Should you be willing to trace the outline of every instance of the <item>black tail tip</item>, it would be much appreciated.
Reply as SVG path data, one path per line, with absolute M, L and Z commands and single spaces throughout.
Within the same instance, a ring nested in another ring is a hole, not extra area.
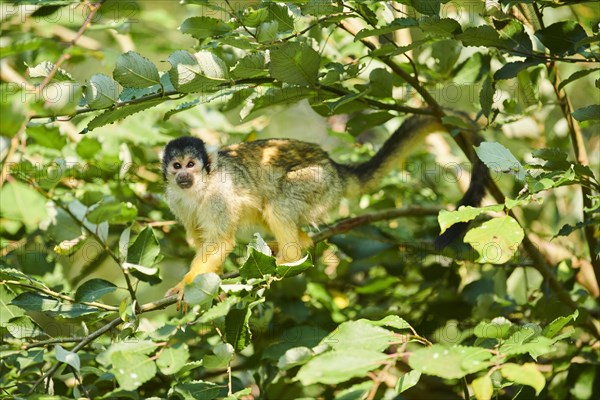
M 434 243 L 434 247 L 437 252 L 442 250 L 453 242 L 462 237 L 466 232 L 468 228 L 469 224 L 465 222 L 461 222 L 455 224 L 450 227 L 442 234 L 436 239 Z

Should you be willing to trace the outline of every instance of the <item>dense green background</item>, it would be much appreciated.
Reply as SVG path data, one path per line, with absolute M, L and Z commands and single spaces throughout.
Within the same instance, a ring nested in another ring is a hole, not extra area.
M 110 1 L 100 2 L 24 1 L 1 3 L 1 147 L 0 234 L 2 258 L 0 273 L 0 395 L 23 398 L 257 398 L 268 399 L 515 398 L 590 399 L 600 397 L 598 370 L 600 249 L 598 180 L 600 100 L 598 4 L 582 1 L 494 2 L 254 1 Z M 188 313 L 176 312 L 173 299 L 162 295 L 182 277 L 194 252 L 165 203 L 159 155 L 167 140 L 187 133 L 203 138 L 210 147 L 258 138 L 291 137 L 320 143 L 340 163 L 367 160 L 407 115 L 429 114 L 441 119 L 451 134 L 431 135 L 377 191 L 342 203 L 330 219 L 353 218 L 354 223 L 310 228 L 318 242 L 308 258 L 294 267 L 277 266 L 253 228 L 242 232 L 238 248 L 226 262 L 226 277 L 204 275 L 186 290 Z M 447 212 L 468 184 L 471 160 L 475 155 L 490 167 L 492 179 L 483 207 Z M 439 253 L 431 245 L 440 230 L 458 221 L 475 221 L 464 240 Z M 486 141 L 473 152 L 473 132 Z

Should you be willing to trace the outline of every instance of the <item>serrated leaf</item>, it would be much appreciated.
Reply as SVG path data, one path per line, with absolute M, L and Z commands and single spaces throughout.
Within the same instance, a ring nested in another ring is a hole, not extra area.
M 416 350 L 409 358 L 409 364 L 412 368 L 421 372 L 424 374 L 436 376 L 447 379 L 458 379 L 475 372 L 488 368 L 490 364 L 488 361 L 492 355 L 487 349 L 475 347 L 457 346 L 449 347 L 435 343 L 433 346 Z
M 396 315 L 389 315 L 378 321 L 372 321 L 366 320 L 369 324 L 376 326 L 386 326 L 400 330 L 411 329 L 411 325 L 406 321 L 402 318 Z
M 584 29 L 575 21 L 561 21 L 550 25 L 535 32 L 535 36 L 553 53 L 558 54 L 572 54 L 580 51 L 584 48 L 577 46 L 580 41 L 587 38 L 587 35 Z
M 116 81 L 109 77 L 103 74 L 96 74 L 91 77 L 87 83 L 85 93 L 86 102 L 91 109 L 97 109 L 109 107 L 116 103 L 119 98 L 120 90 Z
M 112 224 L 124 224 L 133 221 L 137 216 L 137 208 L 129 202 L 110 202 L 101 204 L 93 209 L 86 217 L 91 223 L 98 224 L 104 221 L 107 221 Z
M 183 93 L 187 93 L 208 91 L 227 81 L 228 73 L 228 69 L 225 63 L 213 53 L 206 51 L 201 51 L 193 55 L 187 51 L 179 50 L 172 53 L 168 58 L 168 62 L 173 66 L 169 71 L 170 79 L 176 89 Z
M 269 14 L 269 18 L 277 22 L 278 24 L 278 30 L 283 32 L 288 31 L 294 30 L 294 20 L 288 9 L 287 5 L 283 4 L 273 3 L 266 3 Z
M 373 326 L 369 321 L 363 320 L 345 322 L 338 326 L 338 328 L 322 340 L 321 344 L 326 344 L 335 350 L 340 350 L 354 347 L 367 350 L 377 351 L 381 351 L 389 347 L 391 343 L 397 339 L 394 333 L 386 329 L 377 326 Z
M 510 62 L 503 65 L 494 75 L 494 80 L 503 80 L 510 79 L 516 77 L 518 73 L 532 66 L 538 65 L 543 63 L 543 59 L 535 58 L 528 58 L 527 60 L 521 61 Z
M 347 381 L 355 377 L 363 377 L 370 371 L 377 368 L 388 359 L 387 355 L 380 352 L 367 350 L 359 348 L 349 348 L 336 351 L 332 351 L 320 354 L 314 357 L 301 367 L 296 377 L 305 386 L 311 385 L 316 383 L 335 384 Z
M 412 1 L 411 4 L 415 9 L 417 11 L 422 14 L 429 15 L 438 15 L 440 11 L 440 0 L 422 0 L 418 1 Z
M 498 317 L 489 322 L 482 321 L 474 328 L 474 334 L 479 338 L 487 338 L 502 339 L 507 337 L 511 328 L 512 324 L 510 321 L 503 317 Z
M 317 80 L 320 61 L 320 55 L 308 45 L 295 42 L 290 42 L 273 48 L 270 52 L 270 65 L 269 69 L 272 77 L 282 82 L 304 86 L 314 86 Z
M 590 69 L 585 69 L 579 70 L 573 73 L 567 78 L 562 81 L 559 85 L 558 87 L 558 91 L 562 90 L 565 86 L 592 73 L 599 71 L 600 71 L 600 68 L 588 68 Z
M 480 377 L 473 380 L 471 384 L 476 400 L 490 400 L 493 395 L 493 385 L 490 376 L 485 375 Z
M 421 376 L 421 372 L 414 370 L 412 370 L 407 373 L 401 376 L 398 380 L 395 386 L 395 391 L 399 394 L 415 386 L 418 382 Z
M 449 227 L 457 223 L 464 222 L 468 222 L 474 219 L 481 214 L 485 212 L 499 212 L 503 211 L 504 207 L 503 205 L 490 205 L 492 206 L 481 207 L 461 206 L 456 210 L 451 211 L 441 210 L 438 216 L 438 222 L 441 229 L 441 233 L 445 232 Z
M 111 363 L 113 353 L 119 352 L 133 354 L 140 354 L 147 355 L 151 353 L 159 347 L 158 344 L 150 340 L 136 340 L 134 341 L 122 341 L 113 343 L 104 351 L 96 357 L 97 361 L 102 365 L 106 367 L 110 365 Z
M 536 364 L 532 363 L 526 363 L 522 365 L 512 363 L 502 364 L 500 371 L 505 378 L 515 383 L 533 387 L 537 396 L 543 389 L 546 382 L 544 376 L 539 370 Z
M 313 352 L 309 348 L 305 347 L 295 347 L 290 349 L 289 349 L 278 359 L 277 366 L 280 370 L 287 370 L 305 363 L 313 356 Z
M 201 16 L 197 17 L 192 17 L 185 20 L 179 28 L 182 33 L 190 35 L 198 40 L 202 40 L 209 37 L 213 37 L 222 35 L 231 31 L 231 26 L 223 21 L 218 19 L 206 16 Z
M 163 117 L 163 121 L 167 121 L 174 115 L 179 113 L 193 108 L 200 104 L 200 99 L 195 99 L 191 101 L 183 103 L 179 105 L 175 108 L 166 112 L 164 116 Z
M 156 361 L 156 365 L 163 374 L 170 375 L 174 374 L 180 371 L 188 361 L 189 357 L 189 352 L 187 344 L 183 343 L 178 343 L 178 344 L 164 348 Z
M 492 108 L 494 100 L 494 96 L 496 91 L 495 85 L 492 81 L 488 75 L 484 81 L 479 94 L 479 98 L 481 109 L 483 115 L 489 118 L 490 113 L 492 112 Z
M 576 320 L 579 314 L 579 310 L 575 310 L 573 314 L 567 316 L 563 316 L 559 317 L 554 320 L 543 329 L 542 333 L 545 337 L 553 339 L 569 322 Z
M 113 78 L 123 86 L 125 87 L 140 88 L 144 88 L 155 85 L 160 83 L 160 78 L 157 67 L 148 59 L 133 51 L 128 52 L 120 55 L 117 60 L 115 68 L 113 72 Z
M 127 257 L 127 262 L 148 267 L 154 265 L 156 259 L 160 252 L 160 245 L 151 227 L 147 227 L 142 230 L 129 247 Z
M 414 27 L 420 24 L 413 18 L 397 18 L 387 25 L 383 27 L 379 28 L 369 29 L 371 28 L 365 28 L 359 31 L 354 38 L 355 41 L 358 41 L 367 37 L 384 35 L 393 32 L 397 30 Z
M 99 278 L 95 278 L 89 280 L 85 282 L 77 288 L 75 295 L 75 300 L 78 302 L 92 302 L 96 300 L 109 293 L 113 292 L 118 288 L 113 283 Z
M 51 297 L 32 292 L 23 292 L 11 300 L 10 305 L 16 306 L 24 310 L 29 311 L 38 311 L 42 312 L 56 309 L 60 305 L 59 301 Z
M 10 320 L 24 315 L 24 311 L 15 305 L 11 304 L 11 300 L 14 300 L 15 295 L 9 291 L 6 285 L 0 285 L 0 327 L 5 327 Z
M 184 293 L 185 301 L 191 305 L 203 305 L 211 302 L 216 296 L 219 290 L 221 280 L 217 274 L 211 272 L 197 275 L 193 281 L 185 286 Z
M 234 357 L 235 353 L 234 347 L 229 343 L 220 343 L 213 347 L 213 354 L 205 355 L 202 360 L 204 367 L 212 369 L 221 368 L 227 367 L 227 366 Z
M 114 375 L 120 387 L 126 390 L 135 390 L 140 387 L 143 383 L 153 378 L 156 374 L 157 370 L 156 365 L 152 359 L 144 354 L 116 351 L 111 354 L 111 359 L 113 367 L 111 371 Z
M 437 16 L 433 17 L 424 17 L 419 20 L 419 26 L 422 31 L 428 33 L 432 35 L 446 37 L 450 37 L 454 34 L 461 33 L 461 26 L 459 22 L 454 19 L 450 18 L 439 18 Z
M 247 259 L 240 269 L 240 276 L 245 279 L 259 278 L 263 278 L 268 275 L 275 275 L 277 268 L 275 258 L 264 253 L 254 247 L 248 247 L 249 254 Z
M 64 348 L 59 345 L 55 345 L 55 355 L 57 360 L 65 363 L 69 365 L 79 372 L 81 364 L 79 356 L 75 353 L 70 351 L 65 350 Z
M 499 143 L 493 142 L 482 142 L 479 147 L 475 147 L 476 154 L 486 166 L 492 170 L 515 174 L 519 180 L 524 180 L 527 174 L 524 168 L 521 164 L 512 154 L 508 149 Z
M 251 78 L 261 76 L 266 76 L 268 72 L 267 70 L 265 57 L 263 52 L 257 52 L 246 56 L 239 60 L 232 71 L 232 75 L 238 79 L 247 78 Z
M 220 302 L 216 304 L 202 314 L 198 319 L 198 323 L 205 323 L 210 322 L 216 319 L 225 317 L 228 313 L 232 306 L 236 304 L 240 301 L 240 298 L 236 296 L 231 296 Z
M 29 76 L 33 78 L 40 77 L 46 78 L 56 66 L 55 64 L 48 61 L 44 61 L 34 67 L 28 67 Z M 58 68 L 53 76 L 52 81 L 74 81 L 73 77 L 66 71 L 64 69 Z M 3 53 L 3 57 L 5 56 Z
M 86 133 L 100 127 L 116 122 L 136 113 L 156 106 L 168 100 L 168 98 L 161 98 L 157 99 L 154 99 L 138 103 L 122 106 L 116 109 L 109 109 L 96 117 L 90 121 L 82 133 Z
M 228 393 L 227 385 L 219 385 L 215 383 L 202 381 L 192 381 L 176 384 L 168 394 L 176 393 L 181 396 L 185 400 L 213 400 L 227 397 Z
M 464 242 L 470 244 L 479 254 L 479 258 L 475 261 L 482 263 L 502 264 L 509 261 L 515 253 L 524 237 L 524 233 L 519 223 L 509 216 L 503 216 L 484 222 L 481 226 L 474 228 L 467 232 L 464 238 Z
M 231 309 L 227 315 L 225 321 L 225 340 L 234 346 L 235 351 L 240 351 L 247 347 L 250 341 L 252 335 L 248 323 L 249 319 L 251 315 L 251 311 L 249 307 L 247 307 L 240 309 Z
M 456 35 L 457 39 L 462 41 L 465 46 L 471 46 L 494 47 L 502 49 L 509 49 L 510 45 L 507 39 L 501 38 L 498 32 L 490 26 L 486 25 L 482 25 L 480 26 L 467 28 L 465 31 Z
M 269 43 L 274 42 L 277 38 L 277 33 L 279 30 L 279 23 L 276 21 L 267 21 L 260 24 L 256 31 L 256 38 L 259 43 Z
M 586 121 L 595 121 L 600 120 L 600 105 L 596 104 L 595 104 L 579 108 L 572 112 L 571 114 L 576 120 L 581 122 Z
M 277 275 L 283 278 L 287 278 L 298 275 L 314 266 L 310 253 L 307 253 L 307 255 L 301 259 L 297 261 L 289 263 L 281 264 L 276 266 L 276 271 Z

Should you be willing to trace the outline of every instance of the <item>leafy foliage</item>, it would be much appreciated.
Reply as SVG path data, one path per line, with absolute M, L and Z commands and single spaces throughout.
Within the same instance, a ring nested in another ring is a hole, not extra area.
M 2 395 L 17 398 L 170 398 L 174 399 L 321 398 L 513 398 L 592 399 L 600 396 L 597 359 L 600 201 L 598 175 L 598 9 L 590 2 L 537 1 L 472 3 L 347 1 L 257 2 L 184 1 L 180 4 L 110 0 L 94 3 L 47 0 L 6 3 L 2 32 L 0 237 L 2 248 L 0 283 L 1 378 Z M 350 218 L 314 234 L 316 248 L 296 263 L 278 265 L 266 241 L 257 233 L 247 246 L 243 239 L 226 264 L 226 275 L 203 274 L 185 288 L 187 313 L 175 311 L 176 296 L 162 297 L 177 282 L 194 254 L 164 201 L 159 152 L 169 139 L 190 132 L 212 145 L 277 135 L 321 142 L 336 160 L 346 163 L 367 159 L 405 114 L 437 115 L 452 135 L 431 142 L 432 152 L 413 152 L 403 170 L 384 179 L 381 190 L 341 206 L 333 215 Z M 476 155 L 491 171 L 486 206 L 437 211 L 461 196 L 457 185 L 468 168 L 454 156 L 462 152 Z M 436 234 L 464 221 L 473 224 L 462 241 L 439 253 L 431 245 Z M 410 219 L 397 210 L 412 210 Z

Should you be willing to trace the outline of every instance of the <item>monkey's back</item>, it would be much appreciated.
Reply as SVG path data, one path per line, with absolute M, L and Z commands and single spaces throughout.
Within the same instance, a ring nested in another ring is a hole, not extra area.
M 235 185 L 261 199 L 262 207 L 271 207 L 293 220 L 314 225 L 323 220 L 329 209 L 338 204 L 344 193 L 345 183 L 338 166 L 321 147 L 316 144 L 290 139 L 267 139 L 241 143 L 221 148 L 218 153 L 219 167 L 235 180 Z

